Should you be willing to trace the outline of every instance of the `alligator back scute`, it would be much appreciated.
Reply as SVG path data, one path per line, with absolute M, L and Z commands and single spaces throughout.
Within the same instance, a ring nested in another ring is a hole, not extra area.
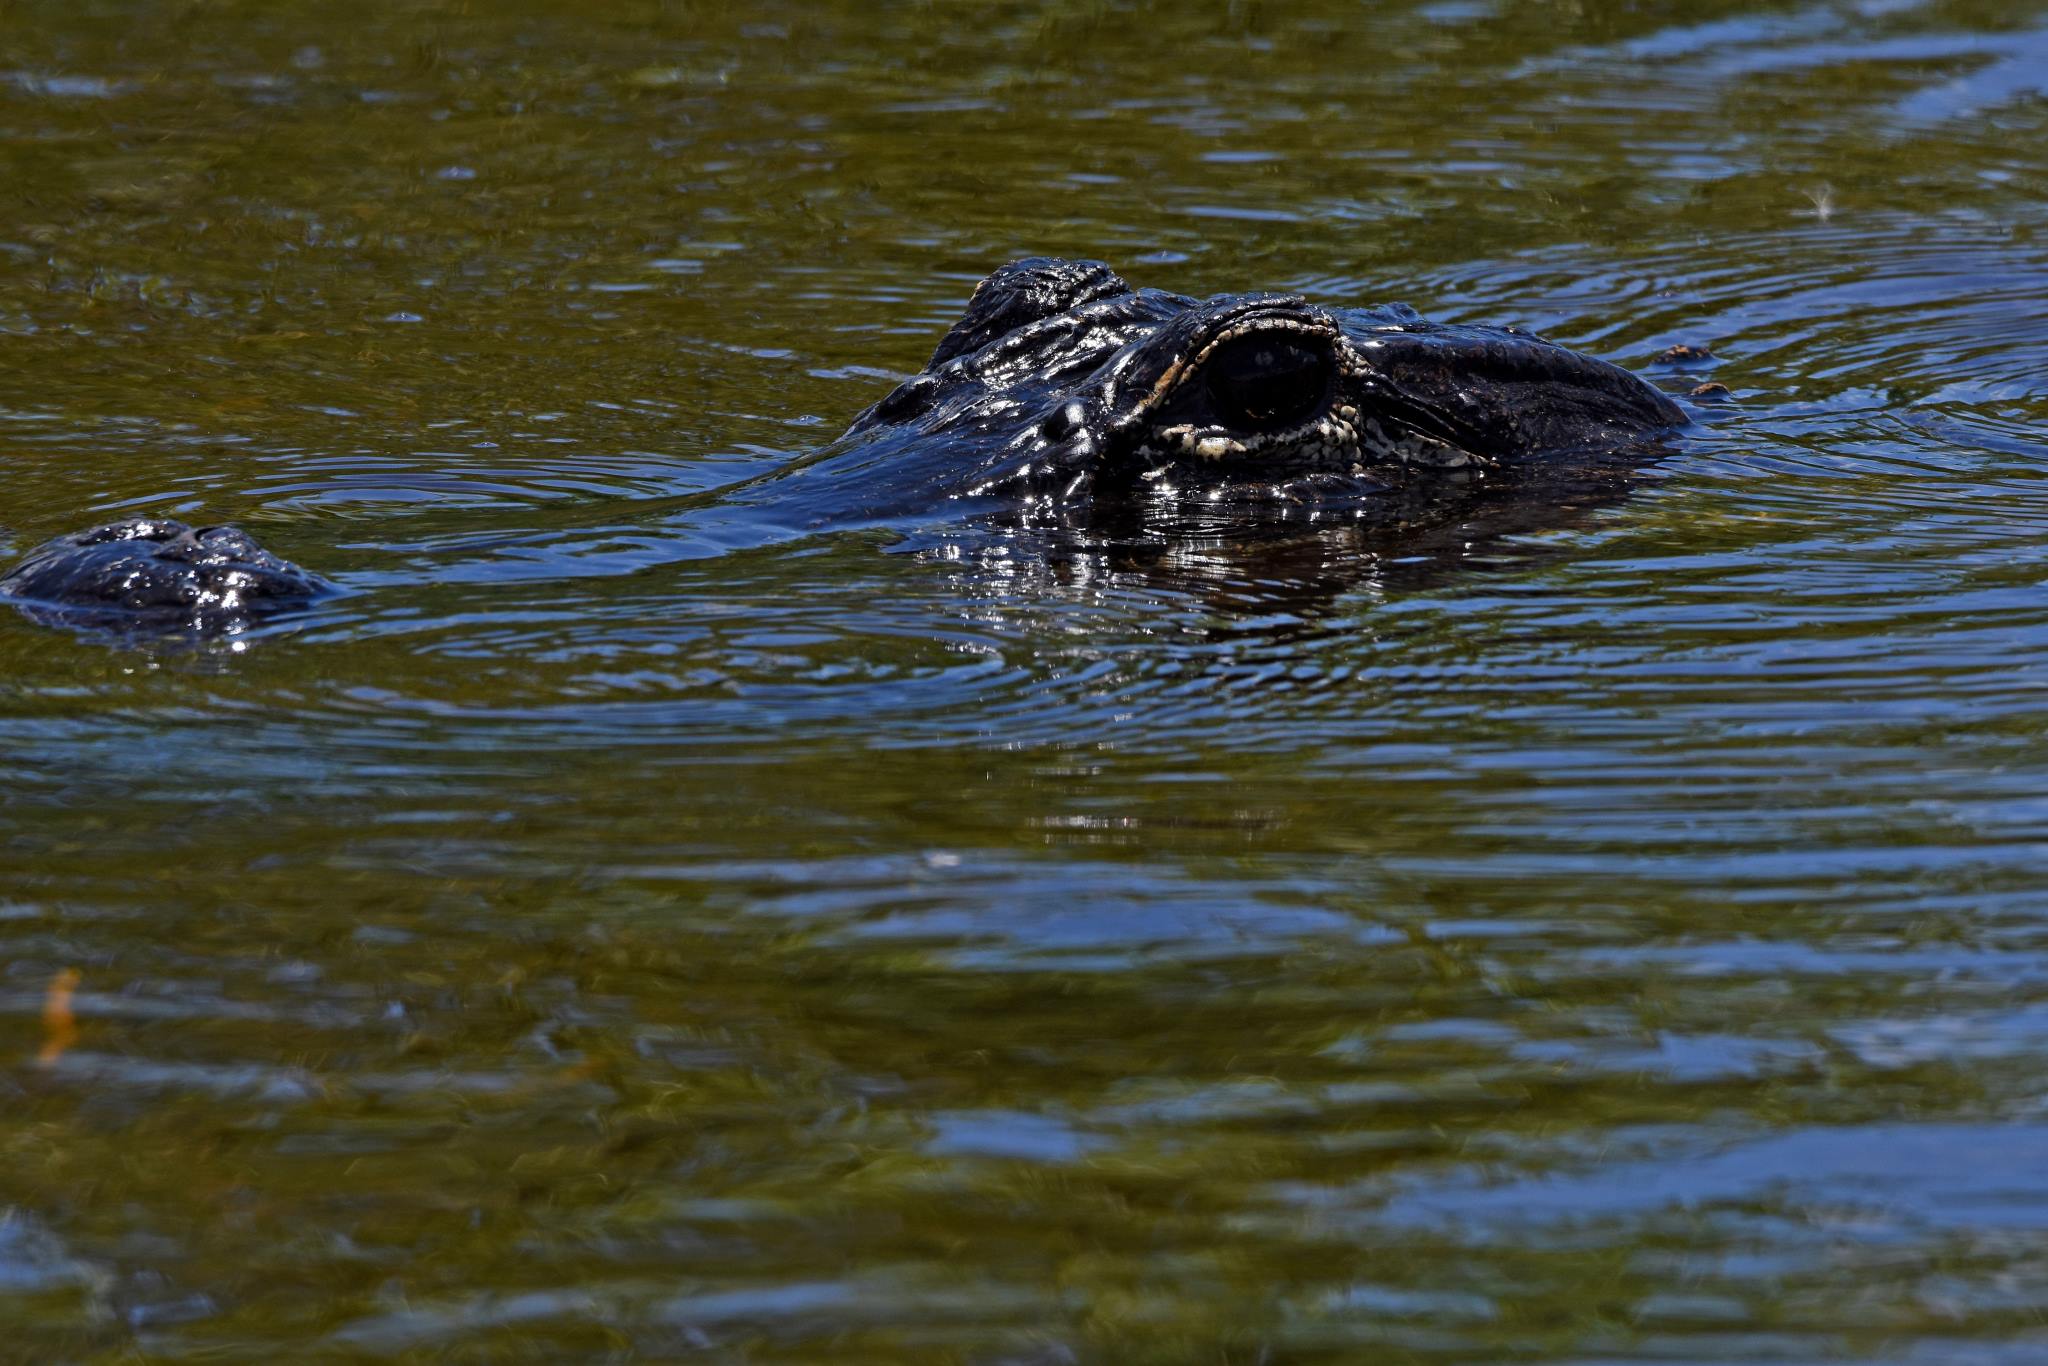
M 112 523 L 54 539 L 32 550 L 0 579 L 0 595 L 36 620 L 90 629 L 223 635 L 238 633 L 277 613 L 300 609 L 337 591 L 330 582 L 269 552 L 243 531 L 231 526 L 193 527 L 175 520 L 151 518 Z

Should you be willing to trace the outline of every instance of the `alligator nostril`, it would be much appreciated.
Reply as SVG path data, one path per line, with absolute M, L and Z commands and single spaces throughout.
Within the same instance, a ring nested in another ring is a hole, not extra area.
M 1049 440 L 1056 442 L 1064 441 L 1084 425 L 1086 414 L 1084 408 L 1078 401 L 1071 401 L 1047 416 L 1041 424 L 1041 434 Z

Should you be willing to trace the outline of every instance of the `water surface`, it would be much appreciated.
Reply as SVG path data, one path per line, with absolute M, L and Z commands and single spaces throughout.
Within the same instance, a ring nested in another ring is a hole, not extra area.
M 0 11 L 0 553 L 119 515 L 234 520 L 352 591 L 283 633 L 211 649 L 139 650 L 0 617 L 0 1312 L 32 1359 L 706 1359 L 780 1361 L 2030 1362 L 2048 1351 L 2048 437 L 2048 8 L 1964 3 L 894 6 L 87 4 Z M 1555 508 L 1453 510 L 1406 542 L 1314 534 L 1275 554 L 1217 534 L 1049 560 L 1020 540 L 846 534 L 727 549 L 684 511 L 688 498 L 812 450 L 925 357 L 983 272 L 1024 252 L 1101 256 L 1134 281 L 1193 293 L 1261 287 L 1535 328 L 1684 388 L 1710 377 L 1734 391 L 1676 455 Z M 1711 346 L 1711 367 L 1648 369 L 1675 342 Z

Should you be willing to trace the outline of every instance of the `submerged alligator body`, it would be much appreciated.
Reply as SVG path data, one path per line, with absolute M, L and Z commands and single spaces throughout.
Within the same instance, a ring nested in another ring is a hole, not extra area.
M 1407 307 L 1326 308 L 1286 294 L 1224 295 L 1204 300 L 1128 285 L 1102 263 L 1029 257 L 986 278 L 927 366 L 861 415 L 841 438 L 812 458 L 719 497 L 796 529 L 867 525 L 936 515 L 1071 520 L 1136 506 L 1192 502 L 1260 508 L 1359 507 L 1422 485 L 1483 478 L 1553 457 L 1644 448 L 1688 419 L 1667 395 L 1629 372 L 1518 329 L 1432 324 Z M 62 538 L 38 548 L 0 579 L 0 593 L 40 618 L 94 629 L 229 634 L 335 591 L 326 581 L 272 555 L 235 528 L 133 520 Z

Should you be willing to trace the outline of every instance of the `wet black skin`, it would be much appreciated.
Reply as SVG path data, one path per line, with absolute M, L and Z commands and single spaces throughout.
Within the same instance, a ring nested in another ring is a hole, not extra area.
M 327 581 L 267 551 L 235 527 L 194 527 L 170 519 L 133 519 L 58 538 L 37 547 L 0 579 L 0 597 L 13 599 L 29 616 L 45 623 L 113 633 L 175 633 L 208 636 L 239 634 L 267 617 L 299 610 L 336 591 Z
M 1256 522 L 1256 506 L 1350 505 L 1556 458 L 1645 447 L 1688 420 L 1671 398 L 1629 372 L 1518 329 L 1430 324 L 1406 306 L 1334 310 L 1281 294 L 1228 295 L 1201 300 L 1155 290 L 1133 290 L 1101 263 L 1032 258 L 1012 263 L 985 279 L 926 367 L 856 419 L 844 436 L 814 459 L 738 495 L 809 513 L 813 526 L 912 517 L 936 508 L 1070 520 L 1143 503 L 1230 501 Z
M 1210 531 L 1311 517 L 1378 519 L 1446 491 L 1507 487 L 1532 470 L 1624 467 L 1688 419 L 1664 393 L 1622 369 L 1514 328 L 1436 325 L 1403 306 L 1339 310 L 1272 293 L 1196 298 L 1129 286 L 1099 262 L 1026 258 L 986 278 L 927 366 L 861 415 L 837 442 L 787 469 L 714 496 L 719 508 L 792 531 L 975 518 L 1036 526 L 1109 527 L 1196 510 Z M 0 579 L 0 595 L 55 623 L 133 633 L 233 634 L 334 592 L 326 581 L 270 554 L 236 529 L 134 520 L 41 545 Z

